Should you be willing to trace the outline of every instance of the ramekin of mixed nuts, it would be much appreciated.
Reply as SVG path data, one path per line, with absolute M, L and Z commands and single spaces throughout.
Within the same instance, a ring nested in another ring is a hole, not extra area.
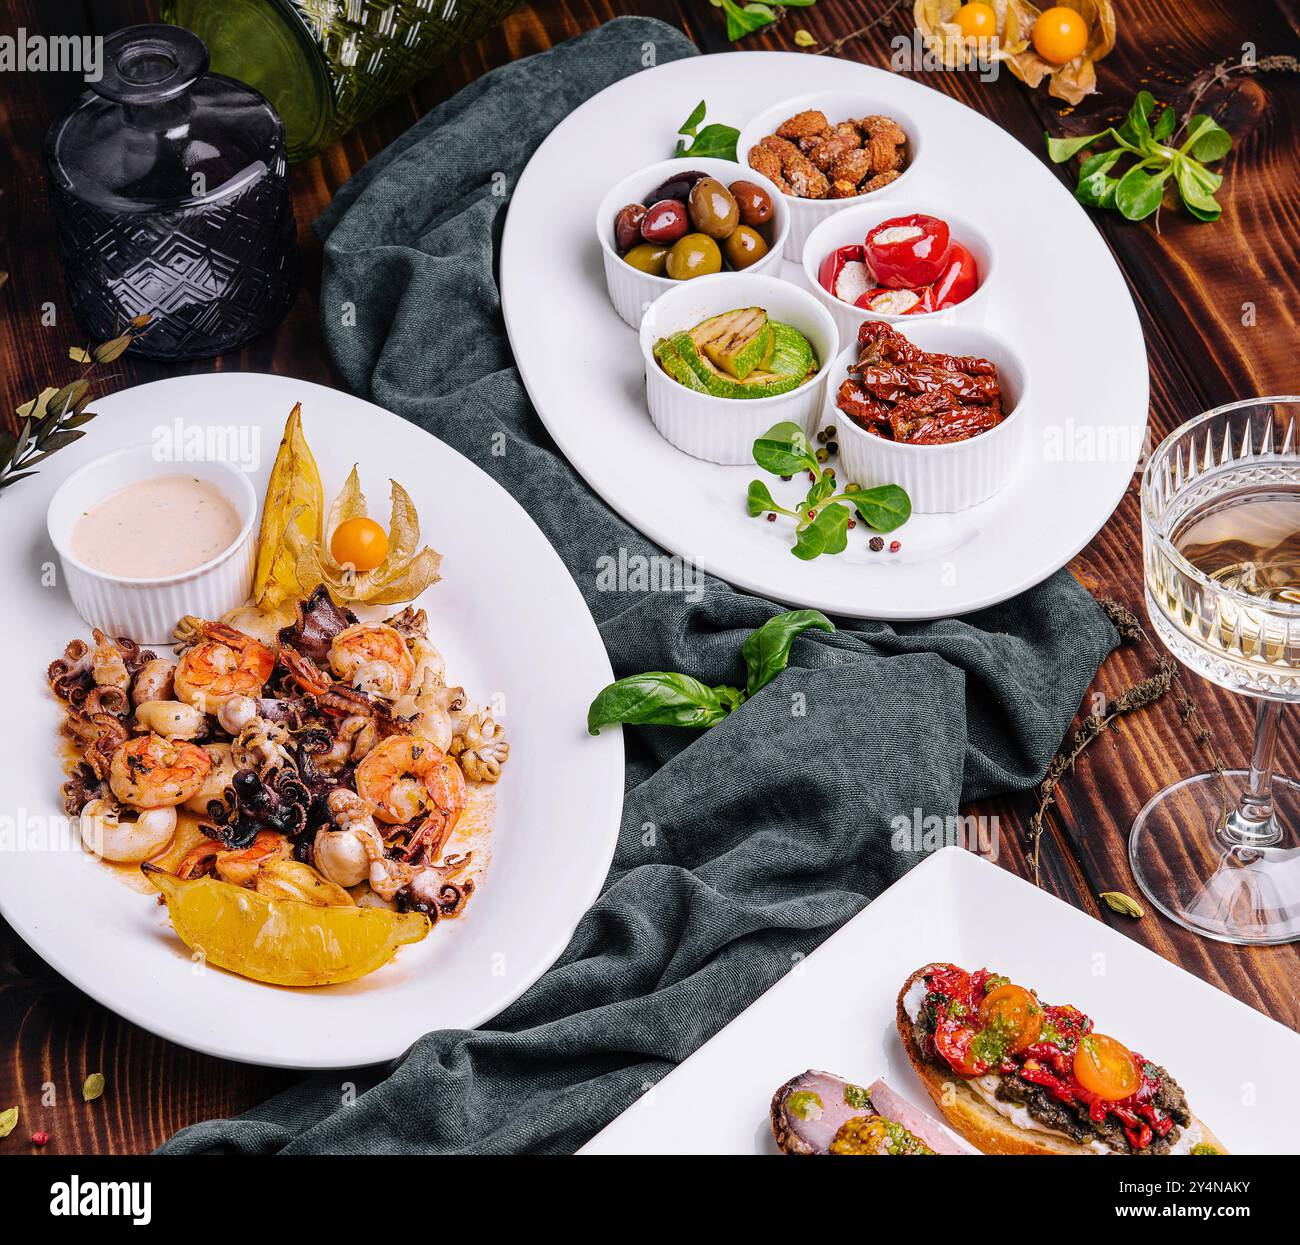
M 801 95 L 775 103 L 755 116 L 742 130 L 737 143 L 738 160 L 776 184 L 791 215 L 784 257 L 800 263 L 807 236 L 819 223 L 845 207 L 862 202 L 864 196 L 889 195 L 903 182 L 922 154 L 919 128 L 908 115 L 864 92 L 834 91 Z
M 680 157 L 649 165 L 617 182 L 604 197 L 596 213 L 596 232 L 601 246 L 607 286 L 612 304 L 626 323 L 637 329 L 649 304 L 681 282 L 721 272 L 762 272 L 780 264 L 790 217 L 783 194 L 768 178 L 736 163 L 714 158 Z

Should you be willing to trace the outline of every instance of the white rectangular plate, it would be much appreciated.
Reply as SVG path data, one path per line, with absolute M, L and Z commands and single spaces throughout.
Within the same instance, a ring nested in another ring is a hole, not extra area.
M 775 1088 L 809 1067 L 829 1071 L 864 1085 L 881 1076 L 918 1106 L 934 1110 L 900 1046 L 894 1022 L 897 993 L 908 974 L 929 961 L 948 961 L 970 970 L 987 966 L 1039 991 L 1048 1002 L 1075 1004 L 1094 1019 L 1096 1026 L 1165 1066 L 1185 1089 L 1191 1107 L 1233 1153 L 1299 1153 L 1300 1036 L 1039 889 L 955 846 L 938 852 L 890 888 L 586 1145 L 588 1154 L 775 1154 L 767 1117 Z

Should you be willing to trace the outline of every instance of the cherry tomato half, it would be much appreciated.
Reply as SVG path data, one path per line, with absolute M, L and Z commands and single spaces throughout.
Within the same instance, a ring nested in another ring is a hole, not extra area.
M 973 1048 L 978 1031 L 968 1025 L 941 1019 L 935 1031 L 934 1040 L 936 1050 L 958 1074 L 966 1076 L 978 1076 L 988 1071 L 990 1064 Z
M 1088 41 L 1088 27 L 1083 17 L 1073 9 L 1062 6 L 1054 6 L 1043 11 L 1034 23 L 1031 36 L 1035 51 L 1044 59 L 1054 64 L 1065 64 L 1081 54 L 1086 48 Z
M 1132 1096 L 1141 1085 L 1141 1075 L 1134 1058 L 1127 1048 L 1117 1040 L 1103 1034 L 1091 1033 L 1080 1039 L 1073 1061 L 1074 1076 L 1082 1087 L 1105 1101 L 1118 1101 Z
M 335 529 L 330 542 L 330 551 L 335 561 L 341 564 L 351 564 L 357 572 L 362 573 L 372 570 L 379 566 L 387 556 L 389 544 L 387 534 L 379 523 L 367 517 L 354 517 L 343 522 Z
M 1041 1033 L 1043 1021 L 1043 1009 L 1037 998 L 1028 990 L 1018 985 L 1008 984 L 996 988 L 987 994 L 979 1007 L 980 1020 L 986 1027 L 995 1026 L 999 1037 L 1006 1043 L 1006 1051 L 1010 1054 L 1019 1053 L 1035 1043 Z

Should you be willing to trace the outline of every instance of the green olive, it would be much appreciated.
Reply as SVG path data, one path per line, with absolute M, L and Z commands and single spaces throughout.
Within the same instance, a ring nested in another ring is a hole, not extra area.
M 632 248 L 623 256 L 624 262 L 637 269 L 650 275 L 664 276 L 669 253 L 669 249 L 660 245 L 651 243 L 642 243 Z
M 667 255 L 667 276 L 677 281 L 720 272 L 722 265 L 722 256 L 717 243 L 714 239 L 701 233 L 692 233 L 686 235 L 673 244 Z
M 733 269 L 744 270 L 766 256 L 769 248 L 762 236 L 750 226 L 740 225 L 724 240 L 722 247 L 726 260 Z
M 739 209 L 736 199 L 722 183 L 710 176 L 700 179 L 691 190 L 688 201 L 688 212 L 693 229 L 716 239 L 723 239 L 731 234 L 739 221 Z

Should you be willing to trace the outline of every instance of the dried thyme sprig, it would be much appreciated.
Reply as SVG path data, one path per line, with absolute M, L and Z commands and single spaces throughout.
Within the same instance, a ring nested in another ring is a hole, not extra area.
M 1107 713 L 1086 715 L 1073 735 L 1069 746 L 1054 757 L 1038 790 L 1039 802 L 1027 825 L 1035 885 L 1040 885 L 1040 847 L 1048 810 L 1056 801 L 1056 793 L 1065 775 L 1073 771 L 1078 760 L 1087 748 L 1121 717 L 1154 704 L 1172 690 L 1182 723 L 1192 729 L 1193 739 L 1210 757 L 1214 772 L 1222 776 L 1225 766 L 1212 734 L 1201 718 L 1196 705 L 1181 683 L 1180 669 L 1173 659 L 1155 649 L 1136 615 L 1121 603 L 1109 598 L 1098 598 L 1098 603 L 1117 630 L 1123 643 L 1143 643 L 1156 653 L 1156 672 L 1126 689 L 1110 701 Z M 1226 792 L 1220 795 L 1226 802 Z
M 85 436 L 84 428 L 96 415 L 88 409 L 91 398 L 91 381 L 87 375 L 96 367 L 115 361 L 148 326 L 151 317 L 142 315 L 133 319 L 126 331 L 114 339 L 88 349 L 74 346 L 68 356 L 82 365 L 82 374 L 61 388 L 47 387 L 35 398 L 17 408 L 16 413 L 22 422 L 18 435 L 0 431 L 0 491 L 35 472 L 35 468 L 52 454 Z

